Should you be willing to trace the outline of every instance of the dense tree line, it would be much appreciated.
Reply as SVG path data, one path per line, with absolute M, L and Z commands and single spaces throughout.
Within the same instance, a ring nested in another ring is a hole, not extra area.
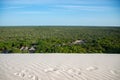
M 0 52 L 7 53 L 28 53 L 30 49 L 32 50 L 34 46 L 35 53 L 120 53 L 120 28 L 118 27 L 78 27 L 74 26 L 68 27 L 62 26 L 64 27 L 48 27 L 50 26 L 44 27 L 23 27 L 19 27 L 15 26 L 17 27 L 0 27 Z M 77 40 L 82 40 L 85 42 L 78 44 L 79 43 L 74 44 L 72 43 L 76 41 Z

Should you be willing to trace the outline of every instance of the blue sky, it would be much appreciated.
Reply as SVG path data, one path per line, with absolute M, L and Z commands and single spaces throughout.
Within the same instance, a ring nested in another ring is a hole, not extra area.
M 0 26 L 6 26 L 19 25 L 17 26 L 24 25 L 74 25 L 93 26 L 120 26 L 120 0 L 0 0 Z

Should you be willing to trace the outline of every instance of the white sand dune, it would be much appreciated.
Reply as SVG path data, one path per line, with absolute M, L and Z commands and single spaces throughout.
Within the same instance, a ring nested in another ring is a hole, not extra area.
M 118 54 L 0 54 L 0 80 L 120 80 L 120 55 Z

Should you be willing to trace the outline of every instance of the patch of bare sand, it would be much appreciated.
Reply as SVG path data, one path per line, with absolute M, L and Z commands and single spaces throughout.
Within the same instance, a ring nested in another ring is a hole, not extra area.
M 120 78 L 120 55 L 118 54 L 0 54 L 0 80 L 119 80 Z

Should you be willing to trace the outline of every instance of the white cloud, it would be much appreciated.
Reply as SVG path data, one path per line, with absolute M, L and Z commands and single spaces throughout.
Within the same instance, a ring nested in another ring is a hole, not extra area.
M 24 8 L 23 6 L 8 6 L 4 7 L 1 7 L 0 9 L 13 9 Z
M 20 12 L 16 12 L 14 13 L 21 14 L 48 14 L 52 12 L 44 11 L 22 11 Z
M 90 0 L 92 1 L 86 0 L 4 0 L 5 3 L 14 4 L 94 4 L 98 3 L 103 2 L 103 0 Z M 106 0 L 104 0 L 105 3 Z
M 56 5 L 56 7 L 61 8 L 67 9 L 70 10 L 82 10 L 95 11 L 97 10 L 98 11 L 110 10 L 114 9 L 112 7 L 104 6 L 89 6 L 83 5 L 85 6 L 77 5 Z
M 44 5 L 43 8 L 45 5 L 46 4 L 46 6 L 53 6 L 49 9 L 55 10 L 59 10 L 64 11 L 62 10 L 71 11 L 75 11 L 73 10 L 77 11 L 81 10 L 90 11 L 100 11 L 109 10 L 113 10 L 113 7 L 110 7 L 106 5 L 99 6 L 101 5 L 98 6 L 97 3 L 98 5 L 100 1 L 102 4 L 103 0 L 96 0 L 92 1 L 92 0 L 91 1 L 87 0 L 5 0 L 5 2 L 10 4 L 13 6 L 7 7 L 1 7 L 4 9 L 14 9 L 23 8 L 27 7 L 28 9 L 28 7 L 34 5 L 32 4 L 36 4 L 39 8 L 39 5 L 42 5 L 40 4 Z M 27 13 L 29 14 L 33 14 L 42 13 L 38 11 L 36 12 L 32 11 L 34 12 L 30 11 L 32 12 L 25 12 L 27 15 Z M 48 4 L 53 4 L 51 5 L 47 5 Z M 21 5 L 24 4 L 23 6 Z
M 5 0 L 4 2 L 8 4 L 38 4 L 49 3 L 53 3 L 57 1 L 55 0 Z

